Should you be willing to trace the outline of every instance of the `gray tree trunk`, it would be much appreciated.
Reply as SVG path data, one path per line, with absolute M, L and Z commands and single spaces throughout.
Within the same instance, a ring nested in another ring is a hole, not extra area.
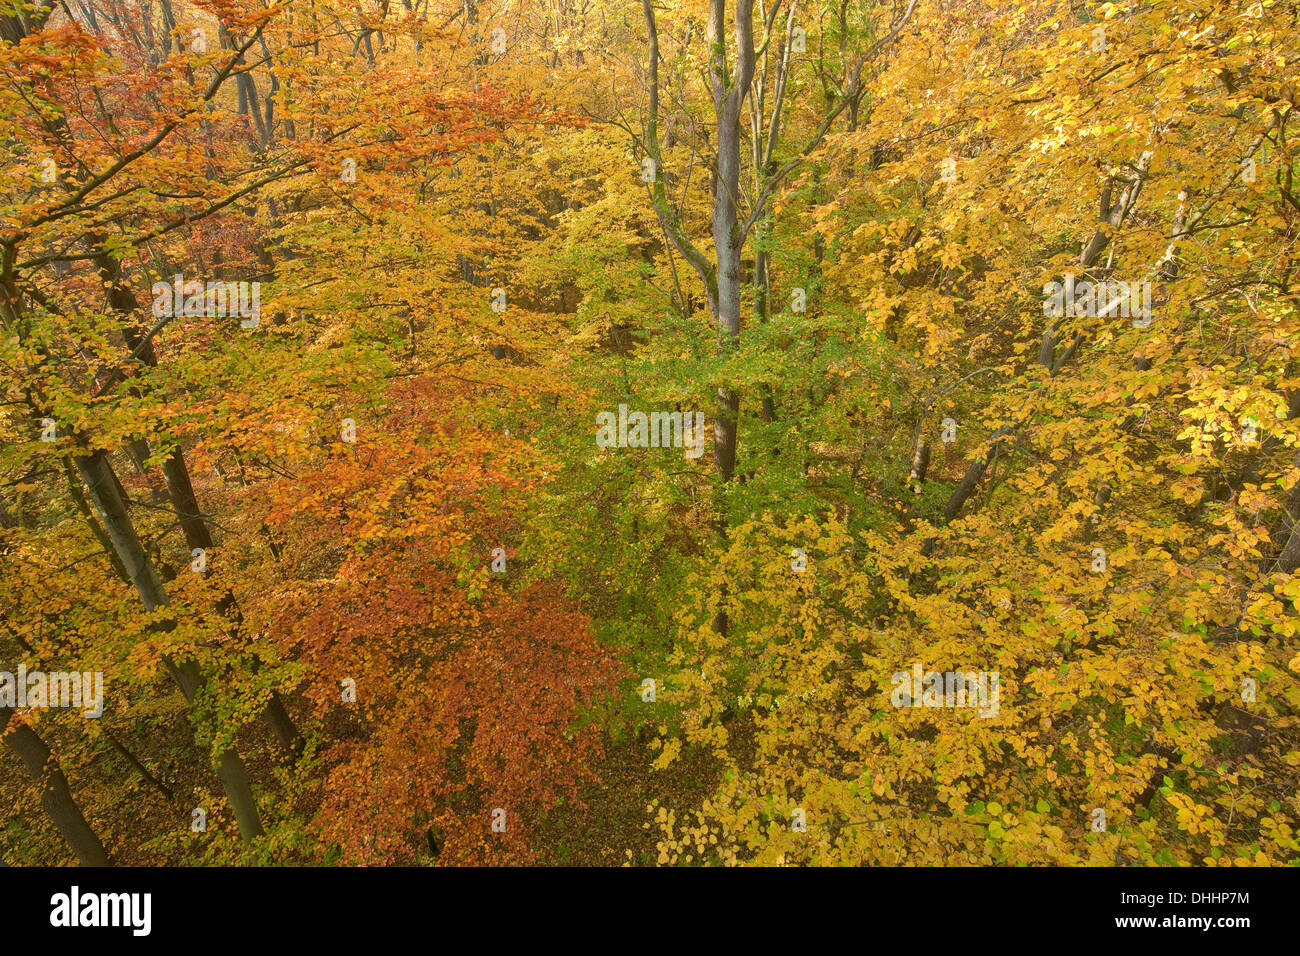
M 110 541 L 147 611 L 167 605 L 168 600 L 159 578 L 143 549 L 119 493 L 115 476 L 104 452 L 96 451 L 76 458 L 76 464 Z M 263 834 L 255 800 L 239 755 L 232 749 L 219 754 L 216 769 L 236 818 L 241 836 L 247 842 Z M 195 661 L 175 661 L 165 657 L 165 663 L 188 703 L 193 704 L 204 682 Z
M 72 795 L 67 779 L 49 747 L 37 733 L 26 725 L 20 725 L 10 732 L 5 733 L 13 712 L 6 708 L 0 710 L 0 733 L 9 749 L 17 755 L 32 776 L 41 785 L 41 803 L 47 815 L 83 866 L 112 866 L 108 853 L 88 823 Z

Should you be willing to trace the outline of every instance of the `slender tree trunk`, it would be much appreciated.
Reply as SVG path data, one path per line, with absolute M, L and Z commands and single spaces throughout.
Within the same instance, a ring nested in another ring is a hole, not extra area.
M 190 549 L 211 550 L 214 543 L 198 503 L 182 450 L 178 446 L 163 463 L 162 469 L 171 504 L 180 522 L 187 545 Z M 95 260 L 100 276 L 107 285 L 110 305 L 122 316 L 122 328 L 126 344 L 144 365 L 157 367 L 157 355 L 152 343 L 144 340 L 134 321 L 135 300 L 122 284 L 120 262 L 105 251 L 100 251 Z M 303 748 L 303 739 L 278 693 L 273 689 L 265 714 L 280 745 L 292 756 L 297 756 Z M 241 623 L 233 593 L 227 590 L 217 609 L 238 628 Z
M 1146 151 L 1141 156 L 1130 181 L 1123 186 L 1117 199 L 1112 202 L 1113 185 L 1109 183 L 1104 187 L 1099 202 L 1098 226 L 1083 246 L 1077 263 L 1085 275 L 1090 275 L 1100 256 L 1110 243 L 1113 235 L 1130 215 L 1147 176 L 1152 154 Z M 1083 332 L 1077 332 L 1073 343 L 1060 358 L 1056 354 L 1058 321 L 1052 321 L 1046 327 L 1040 342 L 1039 363 L 1048 369 L 1049 375 L 1054 376 L 1082 342 Z M 1070 310 L 1067 305 L 1066 317 Z
M 187 545 L 192 549 L 211 549 L 214 543 L 206 523 L 201 514 L 181 449 L 178 447 L 162 466 L 170 498 L 181 522 Z M 282 748 L 293 757 L 300 755 L 305 741 L 288 712 L 278 692 L 272 689 L 264 714 Z M 227 590 L 218 605 L 218 609 L 237 628 L 242 625 L 242 618 L 232 592 Z
M 722 20 L 723 3 L 715 2 L 710 9 L 709 39 L 715 49 L 713 66 L 715 110 L 717 125 L 717 165 L 714 186 L 712 233 L 716 256 L 716 298 L 713 304 L 719 354 L 725 356 L 738 350 L 741 322 L 742 246 L 737 204 L 740 175 L 742 142 L 740 116 L 744 90 L 740 88 L 740 77 L 728 88 L 725 82 L 725 33 Z M 717 388 L 717 416 L 714 432 L 714 455 L 720 479 L 724 484 L 731 481 L 736 466 L 739 395 L 724 385 Z
M 102 450 L 76 458 L 76 464 L 111 542 L 147 610 L 152 611 L 169 603 L 157 573 L 144 552 L 122 499 L 110 464 Z M 216 769 L 237 820 L 242 839 L 249 842 L 263 833 L 254 798 L 239 755 L 232 749 L 219 754 Z M 176 662 L 164 657 L 166 665 L 180 687 L 187 702 L 192 705 L 204 684 L 197 663 L 191 661 Z
M 138 757 L 114 734 L 106 729 L 101 729 L 101 732 L 113 747 L 142 778 L 153 787 L 169 801 L 173 802 L 177 800 L 175 792 L 166 784 L 148 769 Z
M 770 304 L 768 291 L 769 279 L 769 256 L 766 250 L 758 248 L 755 253 L 755 264 L 753 280 L 754 310 L 760 323 L 765 324 L 769 321 Z M 771 385 L 766 381 L 760 384 L 761 412 L 763 421 L 770 423 L 775 420 L 775 407 Z
M 118 577 L 127 583 L 131 582 L 117 555 L 107 534 L 96 518 L 81 489 L 76 469 L 70 457 L 65 456 L 62 460 L 65 473 L 67 487 L 75 505 L 103 550 Z

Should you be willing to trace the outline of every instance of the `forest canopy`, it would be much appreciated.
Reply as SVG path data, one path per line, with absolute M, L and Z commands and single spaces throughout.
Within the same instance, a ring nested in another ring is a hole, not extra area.
M 10 865 L 560 865 L 1282 865 L 1300 862 L 1300 183 L 1295 183 L 1300 10 L 1295 0 L 1013 0 L 0 0 L 0 856 Z

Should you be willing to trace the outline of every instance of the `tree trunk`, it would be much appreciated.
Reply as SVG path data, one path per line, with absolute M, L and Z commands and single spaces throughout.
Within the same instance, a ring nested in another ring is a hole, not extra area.
M 171 504 L 179 519 L 188 549 L 213 549 L 214 542 L 203 518 L 181 448 L 177 447 L 163 463 L 162 469 Z M 107 284 L 109 303 L 122 317 L 122 331 L 127 345 L 142 363 L 151 367 L 157 367 L 157 354 L 151 341 L 145 341 L 134 321 L 135 300 L 121 282 L 121 263 L 107 252 L 100 250 L 95 260 L 101 279 Z M 279 744 L 291 755 L 296 757 L 303 749 L 303 739 L 277 692 L 273 689 L 265 713 Z M 233 594 L 228 589 L 218 605 L 218 610 L 238 627 L 241 623 Z
M 76 458 L 76 464 L 111 542 L 146 610 L 151 611 L 168 603 L 167 597 L 157 574 L 144 552 L 117 489 L 117 483 L 110 464 L 102 450 Z M 263 834 L 254 798 L 239 756 L 233 749 L 218 755 L 216 769 L 238 823 L 241 837 L 248 842 Z M 165 663 L 180 687 L 187 702 L 193 704 L 204 683 L 198 667 L 194 661 L 176 662 L 164 657 Z
M 13 712 L 6 708 L 0 710 L 0 731 L 5 743 L 19 758 L 41 787 L 41 802 L 46 813 L 83 866 L 112 866 L 109 855 L 87 822 L 72 794 L 65 775 L 48 745 L 31 727 L 22 724 L 5 734 Z
M 713 199 L 712 234 L 716 257 L 716 291 L 711 305 L 717 331 L 719 355 L 725 356 L 738 349 L 741 320 L 742 238 L 737 205 L 739 194 L 742 149 L 741 108 L 753 77 L 752 0 L 740 0 L 736 10 L 737 60 L 735 77 L 731 77 L 727 66 L 725 0 L 711 0 L 706 31 L 711 50 L 709 71 L 715 109 L 717 152 Z M 717 418 L 714 431 L 716 464 L 722 484 L 730 483 L 736 467 L 739 395 L 725 386 L 717 387 Z
M 214 542 L 201 514 L 181 449 L 178 447 L 163 465 L 163 471 L 170 498 L 180 520 L 187 545 L 192 550 L 198 548 L 206 550 L 213 548 Z M 305 741 L 288 712 L 278 692 L 273 689 L 264 713 L 282 749 L 294 757 L 300 755 Z M 218 604 L 218 610 L 238 629 L 242 624 L 242 617 L 232 592 L 227 590 Z

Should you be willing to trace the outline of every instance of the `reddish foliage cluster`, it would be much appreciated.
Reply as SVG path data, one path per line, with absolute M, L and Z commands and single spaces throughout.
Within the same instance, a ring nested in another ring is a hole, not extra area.
M 272 597 L 278 612 L 272 637 L 306 665 L 310 676 L 304 691 L 326 723 L 338 725 L 343 741 L 329 749 L 319 822 L 325 842 L 341 846 L 348 863 L 409 863 L 428 848 L 427 829 L 439 834 L 441 862 L 472 863 L 527 859 L 526 832 L 537 811 L 574 797 L 600 747 L 597 728 L 574 726 L 581 713 L 613 688 L 621 673 L 612 652 L 596 643 L 590 621 L 556 588 L 543 584 L 514 587 L 515 574 L 491 575 L 487 567 L 511 499 L 527 482 L 526 450 L 495 432 L 457 427 L 451 439 L 450 391 L 426 378 L 392 389 L 390 414 L 377 429 L 359 429 L 357 445 L 330 457 L 322 471 L 283 483 L 270 523 L 290 528 L 298 552 L 342 539 L 355 544 L 331 575 Z M 345 703 L 340 688 L 347 677 L 355 681 L 357 701 Z M 491 831 L 493 809 L 505 809 L 505 833 Z

